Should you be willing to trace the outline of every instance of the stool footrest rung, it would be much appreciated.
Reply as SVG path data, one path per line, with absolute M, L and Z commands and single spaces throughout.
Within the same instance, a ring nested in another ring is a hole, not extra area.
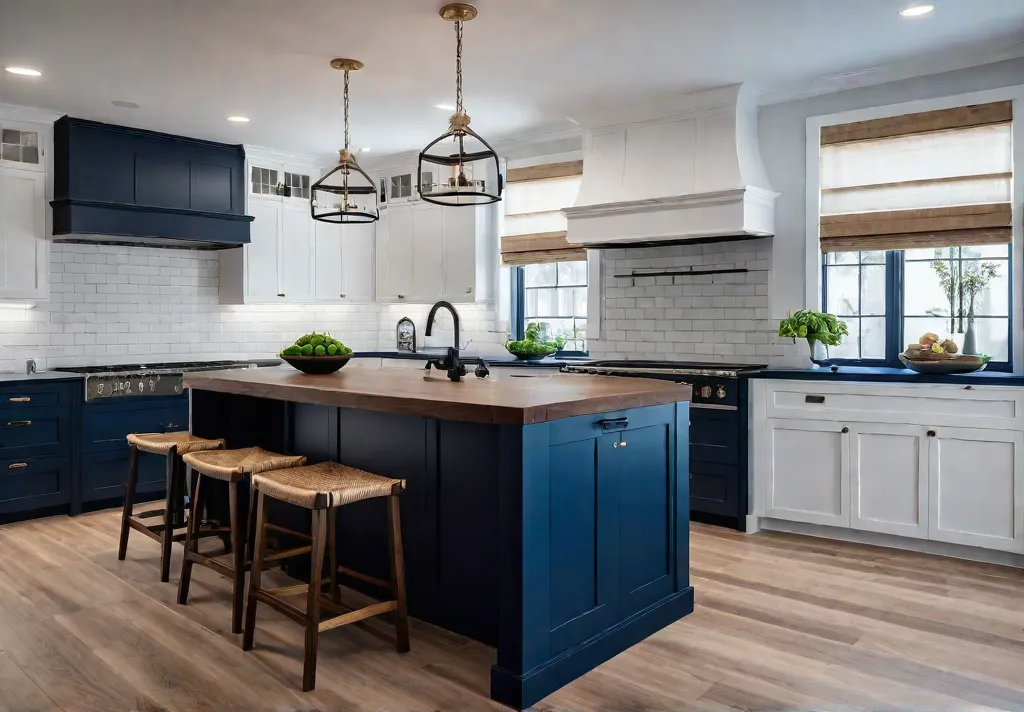
M 382 614 L 391 612 L 397 610 L 397 603 L 394 601 L 386 601 L 355 610 L 326 620 L 319 623 L 319 632 L 324 632 L 334 628 L 352 623 Z
M 309 545 L 276 551 L 266 554 L 263 558 L 264 562 L 274 561 L 310 553 L 313 548 Z
M 294 585 L 269 589 L 260 589 L 263 593 L 280 597 L 292 596 L 301 594 L 305 595 L 308 591 L 308 584 L 298 584 Z
M 265 591 L 261 590 L 252 591 L 251 595 L 260 601 L 269 605 L 279 612 L 291 618 L 301 624 L 305 624 L 305 612 Z
M 233 566 L 217 559 L 217 558 L 205 556 L 196 552 L 186 551 L 185 556 L 187 560 L 210 569 L 226 577 L 231 578 L 234 574 L 234 570 Z M 245 566 L 246 570 L 248 570 L 248 566 Z
M 152 518 L 158 516 L 163 517 L 165 513 L 165 510 L 161 508 L 161 509 L 148 510 L 141 512 L 130 515 L 138 519 Z
M 268 531 L 273 531 L 291 536 L 304 541 L 311 541 L 311 535 L 299 532 L 271 523 L 267 523 L 265 526 Z
M 338 566 L 336 571 L 340 574 L 363 581 L 370 584 L 390 590 L 392 586 L 391 582 L 380 579 L 342 566 Z

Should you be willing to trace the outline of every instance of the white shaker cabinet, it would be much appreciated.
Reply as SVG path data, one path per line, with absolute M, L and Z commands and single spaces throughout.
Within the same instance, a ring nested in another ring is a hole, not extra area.
M 280 244 L 281 268 L 280 291 L 286 301 L 307 303 L 313 300 L 314 292 L 314 258 L 313 254 L 314 238 L 314 222 L 310 215 L 308 203 L 296 205 L 285 202 L 282 211 L 282 239 Z
M 478 277 L 489 276 L 479 273 L 487 270 L 486 256 L 481 254 L 482 246 L 478 244 L 478 230 L 486 230 L 485 226 L 478 226 L 478 221 L 490 213 L 480 208 L 473 209 L 465 208 L 447 211 L 445 215 L 443 257 L 443 268 L 444 296 L 448 301 L 457 302 L 476 301 L 478 292 Z M 497 259 L 496 252 L 489 255 L 493 261 Z M 478 271 L 478 257 L 484 257 Z
M 255 218 L 250 227 L 250 244 L 240 249 L 227 251 L 221 256 L 245 260 L 245 274 L 244 297 L 269 301 L 277 299 L 279 293 L 278 286 L 280 267 L 279 247 L 281 239 L 281 203 L 250 200 L 248 213 Z
M 928 538 L 928 469 L 929 455 L 925 428 L 920 426 L 888 424 L 854 424 L 852 428 L 850 450 L 851 515 L 850 526 L 855 529 L 919 538 Z
M 1024 434 L 1017 432 L 944 427 L 932 429 L 934 435 L 929 438 L 929 477 L 930 481 L 929 538 L 938 541 L 1024 553 Z
M 377 301 L 393 301 L 400 302 L 409 301 L 413 287 L 413 214 L 411 205 L 393 205 L 382 211 L 376 232 L 377 274 Z
M 44 172 L 0 167 L 0 299 L 48 299 L 48 251 L 46 241 L 46 176 Z
M 444 227 L 450 211 L 427 203 L 419 203 L 412 208 L 413 227 L 412 232 L 413 281 L 411 292 L 412 300 L 418 302 L 435 302 L 443 295 L 444 255 Z
M 768 421 L 766 428 L 767 448 L 766 458 L 768 477 L 766 485 L 766 516 L 815 524 L 849 527 L 850 520 L 849 497 L 849 464 L 850 432 L 848 427 L 827 422 L 773 419 Z
M 315 302 L 362 303 L 372 302 L 374 298 L 374 224 L 351 224 L 343 225 L 335 223 L 315 222 Z

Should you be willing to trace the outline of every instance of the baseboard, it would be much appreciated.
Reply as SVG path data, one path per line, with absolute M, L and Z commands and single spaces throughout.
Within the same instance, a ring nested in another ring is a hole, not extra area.
M 1024 568 L 1024 555 L 954 544 L 908 538 L 889 534 L 885 534 L 759 517 L 754 518 L 759 520 L 756 527 L 766 531 L 775 531 L 798 534 L 820 538 L 899 549 L 984 563 Z M 754 533 L 750 529 L 748 524 L 748 533 Z
M 528 708 L 550 694 L 623 651 L 692 612 L 694 607 L 694 594 L 692 586 L 681 591 L 624 620 L 524 674 L 520 675 L 494 665 L 491 669 L 491 698 L 518 710 Z

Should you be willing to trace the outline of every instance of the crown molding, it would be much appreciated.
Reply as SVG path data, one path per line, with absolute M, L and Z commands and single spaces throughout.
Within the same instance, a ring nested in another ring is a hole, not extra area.
M 945 73 L 999 62 L 1024 57 L 1024 42 L 1019 37 L 1010 41 L 926 54 L 892 63 L 767 89 L 758 93 L 758 104 L 763 105 L 775 104 L 920 77 Z
M 0 118 L 12 121 L 22 121 L 36 123 L 46 123 L 51 124 L 64 116 L 64 112 L 59 112 L 42 108 L 0 103 Z

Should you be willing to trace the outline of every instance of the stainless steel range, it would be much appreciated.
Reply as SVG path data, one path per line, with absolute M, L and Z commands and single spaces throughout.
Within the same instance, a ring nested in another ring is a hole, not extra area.
M 274 360 L 258 361 L 222 361 L 108 365 L 84 367 L 65 367 L 53 369 L 59 371 L 85 374 L 85 402 L 103 399 L 145 396 L 170 396 L 183 394 L 183 376 L 184 372 L 246 368 L 254 368 L 261 365 L 275 365 L 281 362 Z
M 581 365 L 564 365 L 561 370 L 568 373 L 649 378 L 685 383 L 692 386 L 690 434 L 690 488 L 691 518 L 696 521 L 722 525 L 744 530 L 748 508 L 747 459 L 747 380 L 745 376 L 762 369 L 763 365 L 655 361 L 612 361 L 608 360 Z

